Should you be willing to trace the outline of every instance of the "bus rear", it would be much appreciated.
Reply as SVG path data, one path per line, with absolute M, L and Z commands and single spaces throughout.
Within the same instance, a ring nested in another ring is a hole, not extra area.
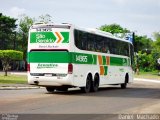
M 56 88 L 68 88 L 68 86 L 72 86 L 72 74 L 73 66 L 71 63 L 71 59 L 70 50 L 71 52 L 70 38 L 71 26 L 69 25 L 54 25 L 40 24 L 38 25 L 33 25 L 30 29 L 29 33 L 28 48 L 28 83 L 33 85 L 44 86 L 46 87 L 48 91 L 52 91 Z

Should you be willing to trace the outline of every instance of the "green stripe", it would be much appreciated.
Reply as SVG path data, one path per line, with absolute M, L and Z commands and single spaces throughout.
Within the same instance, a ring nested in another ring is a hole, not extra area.
M 102 56 L 103 61 L 103 65 L 106 65 L 106 56 Z
M 32 52 L 28 53 L 28 62 L 31 63 L 68 63 L 70 62 L 69 53 L 67 52 Z
M 42 51 L 44 52 L 40 51 L 33 51 L 28 53 L 28 62 L 31 63 L 66 63 L 83 64 L 92 64 L 97 65 L 97 55 L 89 54 L 80 53 L 68 52 L 61 52 L 53 51 L 55 52 L 47 51 L 48 52 Z M 110 65 L 113 66 L 129 66 L 130 62 L 129 63 L 129 59 L 125 58 L 111 57 L 110 58 Z M 104 56 L 102 57 L 103 61 L 103 65 L 106 65 L 106 57 Z M 109 69 L 105 67 L 105 70 Z M 107 74 L 106 72 L 105 74 Z
M 114 57 L 110 57 L 110 65 L 113 66 L 127 66 L 128 65 L 128 61 L 127 58 L 122 58 Z
M 104 66 L 104 75 L 107 75 L 108 71 L 108 66 Z
M 92 55 L 93 59 L 93 63 L 91 64 L 97 64 L 97 55 Z

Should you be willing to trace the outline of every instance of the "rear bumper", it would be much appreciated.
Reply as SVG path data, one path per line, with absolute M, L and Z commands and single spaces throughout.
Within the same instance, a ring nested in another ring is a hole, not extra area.
M 74 86 L 73 81 L 73 75 L 71 74 L 66 74 L 68 75 L 64 77 L 56 76 L 49 76 L 51 77 L 47 76 L 31 76 L 29 72 L 28 74 L 28 84 L 40 86 L 63 86 L 65 85 Z

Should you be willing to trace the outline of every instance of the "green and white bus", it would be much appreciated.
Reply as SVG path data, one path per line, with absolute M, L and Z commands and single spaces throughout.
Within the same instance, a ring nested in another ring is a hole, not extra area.
M 95 92 L 98 91 L 99 86 L 106 85 L 119 85 L 123 88 L 126 88 L 127 84 L 133 81 L 133 72 L 132 68 L 133 60 L 133 46 L 131 42 L 118 38 L 114 37 L 112 34 L 95 29 L 86 29 L 77 27 L 71 24 L 38 24 L 31 26 L 29 31 L 28 50 L 28 83 L 32 85 L 42 86 L 46 87 L 48 92 L 52 92 L 55 90 L 61 91 L 65 91 L 72 87 L 78 87 L 86 93 L 91 91 Z

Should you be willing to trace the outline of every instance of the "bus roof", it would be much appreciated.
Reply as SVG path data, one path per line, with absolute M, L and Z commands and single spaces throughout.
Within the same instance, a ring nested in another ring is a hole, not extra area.
M 40 23 L 35 23 L 37 24 L 33 24 L 30 29 L 43 28 L 64 28 L 69 29 L 71 26 L 71 24 L 52 24 L 54 23 L 50 24 Z

